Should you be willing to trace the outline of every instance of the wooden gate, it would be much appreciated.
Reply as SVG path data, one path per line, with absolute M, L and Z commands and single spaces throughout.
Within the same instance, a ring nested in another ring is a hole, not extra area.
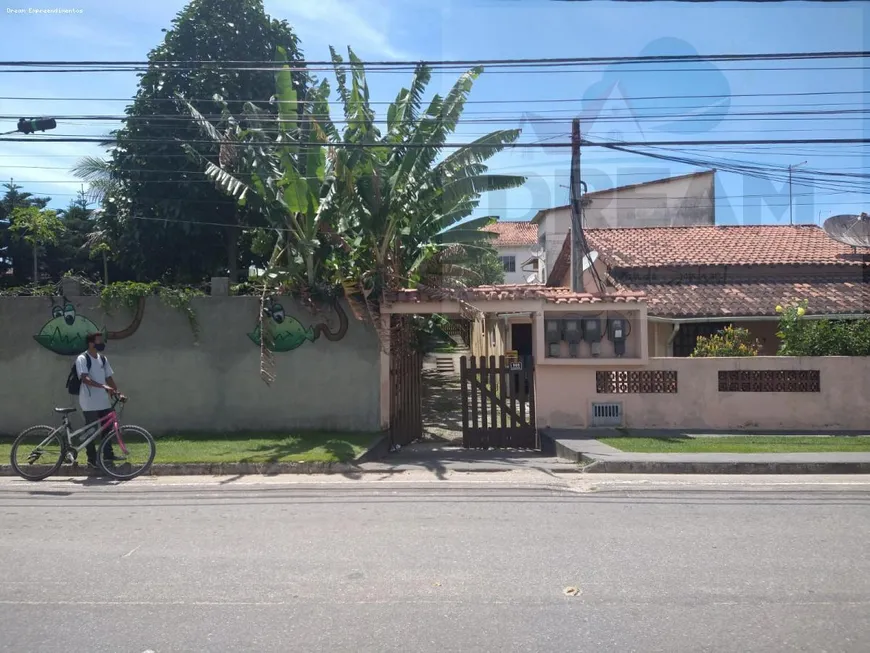
M 422 379 L 423 355 L 411 347 L 411 329 L 407 319 L 397 316 L 392 316 L 392 327 L 390 337 L 390 432 L 391 449 L 397 445 L 404 446 L 422 437 L 423 432 L 422 411 Z
M 500 448 L 539 449 L 539 444 L 535 423 L 534 378 L 534 358 L 530 356 L 514 359 L 501 357 L 468 357 L 462 356 L 460 362 L 463 432 L 463 446 L 467 448 Z

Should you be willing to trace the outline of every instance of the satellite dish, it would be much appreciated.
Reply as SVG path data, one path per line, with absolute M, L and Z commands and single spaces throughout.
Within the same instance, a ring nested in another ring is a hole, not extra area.
M 526 283 L 531 284 L 539 283 L 538 282 L 538 277 L 537 273 L 532 273 L 526 277 Z
M 584 256 L 582 262 L 582 271 L 584 272 L 592 267 L 596 261 L 598 257 L 597 251 L 591 251 L 588 255 Z
M 530 251 L 531 255 L 536 258 L 540 258 L 542 257 L 544 253 L 544 249 L 539 245 L 535 245 Z
M 859 215 L 838 215 L 828 218 L 823 225 L 824 232 L 834 240 L 853 247 L 870 247 L 870 215 L 863 213 Z

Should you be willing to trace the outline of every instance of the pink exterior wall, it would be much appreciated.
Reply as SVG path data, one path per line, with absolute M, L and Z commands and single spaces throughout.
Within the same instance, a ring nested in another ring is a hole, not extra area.
M 870 357 L 755 357 L 751 358 L 650 358 L 648 365 L 631 368 L 641 370 L 677 370 L 678 393 L 674 394 L 596 394 L 595 367 L 545 365 L 538 359 L 536 367 L 536 413 L 539 428 L 584 428 L 589 426 L 592 402 L 617 402 L 623 405 L 624 426 L 628 428 L 705 429 L 717 430 L 766 429 L 828 429 L 861 430 L 870 429 L 870 394 L 866 391 L 870 376 Z M 718 374 L 720 370 L 820 370 L 821 393 L 799 392 L 718 392 Z M 602 366 L 597 369 L 615 369 Z

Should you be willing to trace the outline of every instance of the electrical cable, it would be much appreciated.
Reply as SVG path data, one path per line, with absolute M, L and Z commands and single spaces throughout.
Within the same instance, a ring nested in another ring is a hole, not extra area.
M 748 97 L 789 97 L 870 94 L 870 90 L 845 90 L 843 91 L 776 92 L 717 95 L 675 95 L 653 96 L 624 96 L 623 99 L 627 102 L 639 100 L 700 99 L 726 99 Z M 66 102 L 70 101 L 103 102 L 133 102 L 136 98 L 129 97 L 123 98 L 101 97 L 59 97 L 13 96 L 0 96 L 0 100 Z M 470 99 L 466 100 L 465 105 L 483 104 L 552 103 L 578 102 L 582 103 L 589 100 L 582 98 L 551 98 L 547 99 L 474 100 Z M 246 98 L 244 99 L 234 99 L 233 102 L 250 102 L 264 104 L 269 103 L 269 98 Z M 391 105 L 395 100 L 384 100 L 380 101 L 370 100 L 369 105 Z M 175 98 L 148 98 L 148 102 L 176 102 Z M 192 102 L 213 102 L 215 98 L 187 98 Z M 306 100 L 296 100 L 297 104 L 310 102 Z
M 640 55 L 618 56 L 551 58 L 471 59 L 449 60 L 373 60 L 341 63 L 347 67 L 375 65 L 397 67 L 416 66 L 422 63 L 428 66 L 511 65 L 542 64 L 546 65 L 563 64 L 641 63 L 655 61 L 701 61 L 787 60 L 824 58 L 858 58 L 870 55 L 870 51 L 797 51 L 780 53 L 729 53 L 705 55 Z M 178 63 L 170 60 L 26 60 L 0 61 L 0 66 L 54 66 L 77 65 L 87 66 L 173 64 Z M 280 66 L 285 62 L 258 60 L 209 60 L 190 60 L 183 63 L 220 64 L 265 64 Z M 333 66 L 335 62 L 331 60 L 313 60 L 297 59 L 290 62 L 297 65 L 316 65 Z

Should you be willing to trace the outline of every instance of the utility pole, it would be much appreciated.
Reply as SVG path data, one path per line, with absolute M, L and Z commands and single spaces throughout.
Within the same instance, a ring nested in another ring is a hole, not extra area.
M 807 161 L 794 165 L 788 165 L 789 175 L 789 209 L 790 225 L 793 225 L 793 214 L 792 191 L 792 169 L 798 167 L 807 163 Z
M 570 187 L 571 221 L 571 235 L 572 239 L 571 256 L 571 288 L 573 292 L 583 292 L 582 275 L 582 262 L 584 254 L 581 243 L 582 215 L 580 169 L 580 146 L 581 140 L 579 119 L 575 118 L 572 122 Z

